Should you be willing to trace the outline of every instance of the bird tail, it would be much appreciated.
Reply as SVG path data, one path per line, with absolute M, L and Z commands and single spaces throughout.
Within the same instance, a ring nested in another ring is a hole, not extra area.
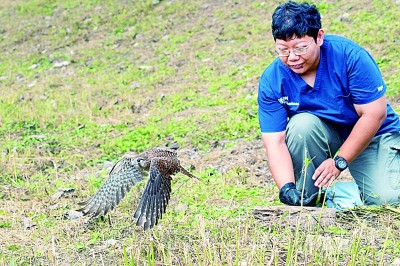
M 202 179 L 192 174 L 184 168 L 181 166 L 180 167 L 180 172 L 185 175 L 189 177 L 194 178 L 200 180 Z

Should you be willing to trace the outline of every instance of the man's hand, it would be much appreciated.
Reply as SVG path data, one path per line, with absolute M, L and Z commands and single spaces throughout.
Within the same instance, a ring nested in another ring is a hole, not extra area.
M 287 204 L 287 205 L 300 206 L 301 204 L 301 192 L 297 190 L 294 183 L 290 182 L 288 183 L 287 183 L 280 189 L 279 196 L 281 202 Z
M 301 192 L 297 190 L 295 184 L 292 182 L 290 182 L 286 184 L 280 189 L 279 195 L 280 201 L 285 204 L 295 206 L 315 206 L 317 202 L 318 198 L 318 192 L 315 193 L 309 197 L 308 198 L 304 197 L 302 201 L 301 196 Z
M 340 175 L 341 171 L 336 168 L 334 160 L 332 158 L 328 158 L 316 169 L 313 176 L 312 175 L 312 179 L 316 181 L 314 185 L 320 188 L 323 187 L 329 187 L 330 185 L 334 180 L 336 178 Z

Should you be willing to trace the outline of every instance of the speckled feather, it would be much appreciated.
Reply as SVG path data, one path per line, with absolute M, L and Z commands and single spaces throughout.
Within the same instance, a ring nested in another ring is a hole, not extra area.
M 145 172 L 149 171 L 149 178 L 133 217 L 137 219 L 137 226 L 143 226 L 145 230 L 154 226 L 166 211 L 171 192 L 171 176 L 179 172 L 193 178 L 198 178 L 190 173 L 180 165 L 176 151 L 168 148 L 155 148 L 136 155 L 129 153 L 125 154 L 114 166 L 110 172 L 109 177 L 95 195 L 85 202 L 80 203 L 83 207 L 79 210 L 85 215 L 90 215 L 94 217 L 106 214 L 116 206 L 117 206 L 134 185 L 144 179 Z

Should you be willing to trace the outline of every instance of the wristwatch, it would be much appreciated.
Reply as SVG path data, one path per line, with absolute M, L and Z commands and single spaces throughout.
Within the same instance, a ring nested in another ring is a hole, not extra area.
M 341 171 L 345 170 L 348 166 L 348 164 L 346 160 L 345 158 L 344 160 L 344 158 L 337 155 L 333 158 L 335 163 L 335 167 Z

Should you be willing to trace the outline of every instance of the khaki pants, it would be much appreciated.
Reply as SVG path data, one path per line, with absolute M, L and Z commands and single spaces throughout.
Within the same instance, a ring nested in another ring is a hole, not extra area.
M 361 193 L 362 201 L 366 205 L 396 204 L 400 203 L 400 132 L 390 133 L 374 137 L 369 145 L 349 166 L 349 171 L 357 184 L 359 191 L 346 191 L 346 195 L 353 195 L 355 199 L 359 198 Z M 315 170 L 322 162 L 328 158 L 332 158 L 343 142 L 343 140 L 334 127 L 315 116 L 307 113 L 302 113 L 292 117 L 287 125 L 286 140 L 292 159 L 295 173 L 296 185 L 297 189 L 302 190 L 304 185 L 305 195 L 309 196 L 318 191 L 318 187 L 314 186 L 314 182 L 311 178 Z

